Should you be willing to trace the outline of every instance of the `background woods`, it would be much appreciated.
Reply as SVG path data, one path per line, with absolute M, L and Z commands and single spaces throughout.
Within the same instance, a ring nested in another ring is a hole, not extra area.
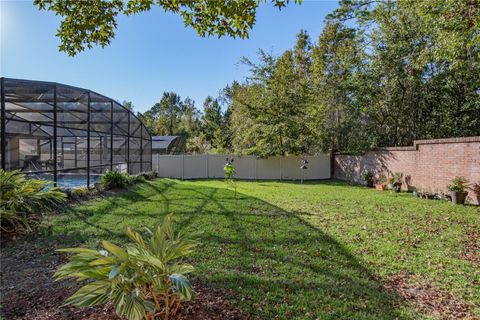
M 313 154 L 323 151 L 357 152 L 376 147 L 412 145 L 414 139 L 424 139 L 480 135 L 480 54 L 479 49 L 480 5 L 477 1 L 427 0 L 420 3 L 408 0 L 390 1 L 374 1 L 346 0 L 340 2 L 340 7 L 327 17 L 324 29 L 315 41 L 302 29 L 291 49 L 276 57 L 260 49 L 256 59 L 242 58 L 241 62 L 250 67 L 250 75 L 241 82 L 235 81 L 224 89 L 218 98 L 206 97 L 201 113 L 190 99 L 182 100 L 174 93 L 164 93 L 160 102 L 142 116 L 153 133 L 161 135 L 182 135 L 189 139 L 188 151 L 226 151 L 263 156 L 294 154 Z

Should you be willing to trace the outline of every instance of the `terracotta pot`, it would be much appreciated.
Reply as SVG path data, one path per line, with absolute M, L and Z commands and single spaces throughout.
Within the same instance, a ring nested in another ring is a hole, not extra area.
M 466 192 L 462 192 L 450 191 L 451 199 L 452 197 L 452 202 L 455 204 L 464 204 L 466 197 L 468 193 Z
M 396 192 L 400 192 L 401 187 L 402 183 L 389 183 L 387 186 L 388 190 L 392 190 Z
M 386 185 L 384 184 L 376 184 L 375 186 L 377 190 L 382 191 L 386 190 Z

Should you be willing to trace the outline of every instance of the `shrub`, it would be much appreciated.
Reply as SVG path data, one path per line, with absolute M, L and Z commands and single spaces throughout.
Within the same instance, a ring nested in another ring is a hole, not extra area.
M 456 177 L 450 181 L 453 182 L 447 186 L 447 190 L 460 193 L 464 193 L 465 192 L 465 188 L 468 181 L 463 177 Z
M 119 172 L 120 171 L 112 170 L 108 170 L 101 178 L 101 182 L 105 187 L 106 189 L 121 188 L 127 188 L 129 184 L 129 179 L 128 174 Z
M 56 188 L 51 187 L 51 182 L 42 180 L 27 179 L 23 173 L 18 170 L 8 172 L 0 169 L 0 224 L 3 231 L 10 232 L 17 231 L 23 228 L 29 229 L 28 216 L 33 213 L 40 213 L 52 211 L 58 205 L 66 201 L 67 195 Z
M 172 223 L 173 217 L 171 213 L 157 226 L 153 232 L 147 229 L 150 235 L 148 240 L 144 240 L 140 234 L 128 227 L 126 233 L 131 242 L 123 248 L 107 241 L 102 242 L 104 250 L 96 250 L 80 248 L 62 249 L 58 251 L 74 253 L 69 262 L 58 269 L 55 275 L 56 279 L 62 279 L 72 277 L 80 281 L 85 280 L 91 280 L 65 301 L 65 305 L 71 304 L 82 307 L 88 307 L 102 304 L 112 301 L 117 316 L 124 317 L 130 320 L 153 319 L 161 315 L 166 319 L 175 314 L 182 300 L 189 300 L 194 296 L 190 283 L 184 275 L 193 271 L 193 266 L 180 260 L 191 254 L 197 242 L 190 239 L 182 232 L 175 232 Z
M 142 183 L 146 181 L 146 177 L 143 175 L 136 175 L 138 176 L 134 176 L 136 184 L 137 183 Z
M 387 177 L 384 175 L 380 175 L 380 177 L 379 177 L 377 182 L 380 184 L 386 184 L 387 182 Z
M 149 179 L 152 180 L 158 177 L 158 171 L 154 170 L 152 171 L 150 171 L 149 174 Z
M 79 187 L 71 190 L 72 195 L 77 198 L 79 198 L 87 196 L 89 193 L 89 192 L 88 188 L 84 187 Z
M 138 176 L 134 175 L 131 175 L 127 176 L 128 185 L 134 185 L 136 182 L 136 177 Z
M 374 175 L 372 171 L 371 170 L 367 170 L 362 173 L 362 177 L 366 183 L 366 184 L 368 187 L 372 187 L 373 185 L 373 179 Z
M 105 186 L 101 181 L 99 182 L 94 183 L 94 188 L 97 194 L 98 193 L 103 192 L 105 190 Z
M 143 175 L 145 179 L 150 180 L 152 180 L 158 177 L 158 172 L 155 170 L 151 171 L 150 171 L 142 173 L 142 175 Z
M 368 170 L 363 172 L 362 177 L 366 182 L 373 181 L 373 172 L 370 170 Z
M 394 175 L 389 177 L 388 179 L 388 183 L 394 186 L 397 186 L 402 184 L 402 180 L 403 174 L 400 172 L 395 172 Z

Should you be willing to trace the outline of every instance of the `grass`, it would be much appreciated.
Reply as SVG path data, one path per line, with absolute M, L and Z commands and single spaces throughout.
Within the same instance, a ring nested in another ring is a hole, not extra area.
M 410 273 L 417 282 L 426 281 L 476 306 L 475 313 L 480 316 L 480 273 L 474 263 L 462 259 L 463 247 L 468 231 L 480 230 L 480 216 L 477 208 L 470 206 L 455 206 L 447 202 L 417 199 L 406 193 L 394 194 L 349 185 L 335 181 L 306 183 L 270 182 L 238 182 L 237 199 L 223 181 L 184 181 L 161 179 L 143 183 L 129 192 L 79 205 L 62 214 L 48 217 L 42 228 L 43 235 L 30 240 L 35 246 L 52 245 L 60 247 L 81 245 L 96 247 L 101 239 L 124 242 L 123 230 L 127 224 L 137 229 L 154 225 L 162 215 L 173 212 L 178 225 L 192 231 L 201 231 L 202 244 L 193 257 L 196 268 L 195 277 L 212 287 L 224 289 L 229 299 L 244 312 L 258 318 L 268 319 L 424 319 L 428 317 L 383 288 L 383 284 L 390 276 L 401 273 Z

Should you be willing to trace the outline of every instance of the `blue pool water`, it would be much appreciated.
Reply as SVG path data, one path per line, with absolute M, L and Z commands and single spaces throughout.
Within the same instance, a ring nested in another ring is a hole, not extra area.
M 83 187 L 87 186 L 87 177 L 85 176 L 71 176 L 65 175 L 67 176 L 59 176 L 57 180 L 57 186 L 63 188 L 70 188 Z M 92 185 L 100 180 L 100 176 L 91 176 L 90 179 L 90 184 Z
M 57 178 L 57 186 L 61 188 L 65 188 L 67 189 L 81 187 L 87 187 L 87 179 L 86 175 L 74 174 L 59 174 Z M 49 181 L 53 181 L 53 174 L 33 174 L 29 175 L 30 178 L 47 180 Z M 100 180 L 101 175 L 90 175 L 90 184 L 91 186 Z

